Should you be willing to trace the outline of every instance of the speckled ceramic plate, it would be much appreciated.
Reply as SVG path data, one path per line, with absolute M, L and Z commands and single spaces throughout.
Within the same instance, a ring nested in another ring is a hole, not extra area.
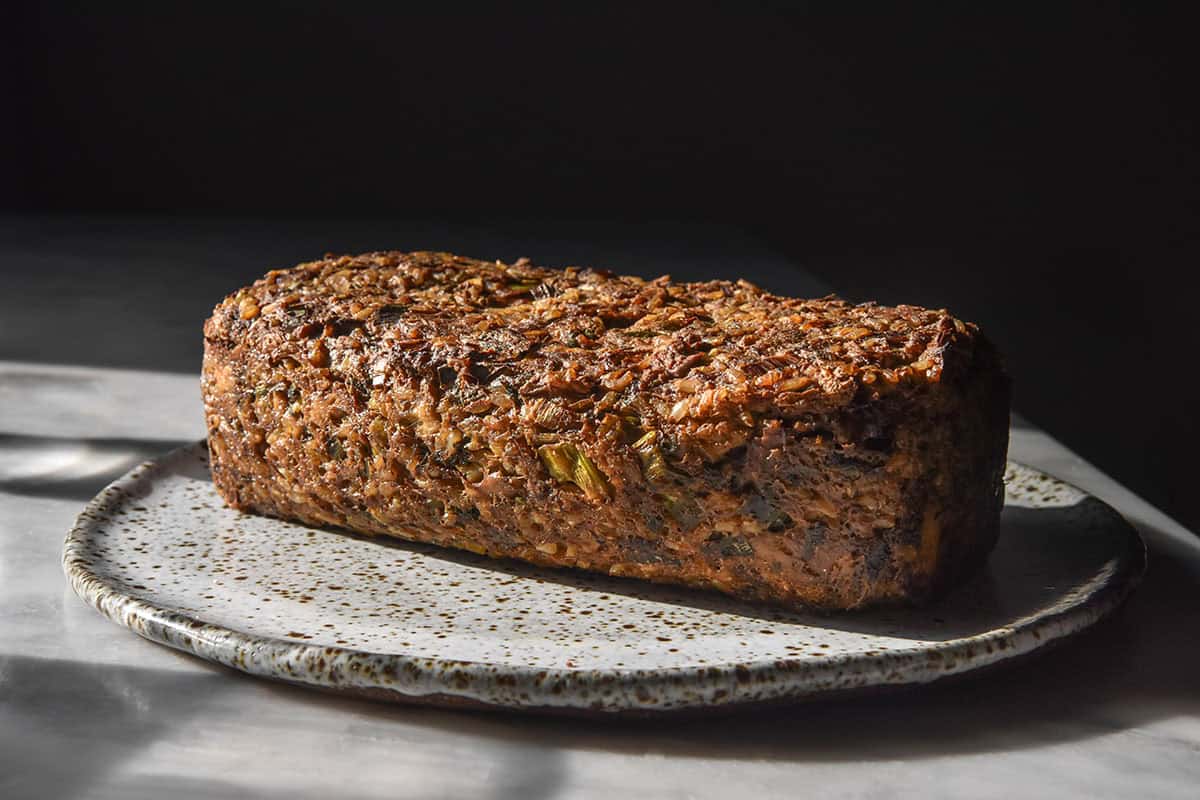
M 101 613 L 144 637 L 254 675 L 397 700 L 599 712 L 662 711 L 792 699 L 869 687 L 924 683 L 1019 657 L 1086 628 L 1117 607 L 1143 574 L 1145 549 L 1136 534 L 1110 507 L 1065 484 L 1023 466 L 1010 465 L 1001 541 L 983 574 L 932 608 L 822 616 L 781 612 L 731 601 L 714 594 L 497 561 L 435 548 L 356 536 L 240 514 L 225 507 L 210 482 L 204 446 L 198 443 L 137 468 L 95 497 L 65 541 L 64 568 L 75 591 Z

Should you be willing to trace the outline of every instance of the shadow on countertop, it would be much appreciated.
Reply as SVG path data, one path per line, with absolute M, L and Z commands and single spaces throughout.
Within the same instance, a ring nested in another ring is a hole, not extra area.
M 327 709 L 319 725 L 297 726 L 293 705 L 286 697 L 251 718 L 244 715 L 245 703 L 265 687 L 253 681 L 232 679 L 226 669 L 180 655 L 184 669 L 164 669 L 0 654 L 0 795 L 7 799 L 90 797 L 155 798 L 255 798 L 420 796 L 388 791 L 417 785 L 412 769 L 425 768 L 424 783 L 457 779 L 440 765 L 400 761 L 398 769 L 389 771 L 387 731 L 362 731 L 360 714 Z M 537 800 L 557 796 L 566 774 L 565 754 L 537 745 L 535 758 L 528 755 L 525 741 L 472 741 L 472 762 L 489 764 L 486 790 L 473 790 L 470 796 Z M 412 728 L 405 743 L 411 747 L 424 733 Z M 322 755 L 338 760 L 332 771 L 321 766 Z M 152 645 L 137 642 L 131 633 L 130 648 Z M 313 699 L 310 693 L 301 692 L 301 702 Z M 229 739 L 239 742 L 236 748 L 225 747 Z
M 0 493 L 85 502 L 93 497 L 108 484 L 141 462 L 192 442 L 179 440 L 120 438 L 88 438 L 33 435 L 0 431 Z

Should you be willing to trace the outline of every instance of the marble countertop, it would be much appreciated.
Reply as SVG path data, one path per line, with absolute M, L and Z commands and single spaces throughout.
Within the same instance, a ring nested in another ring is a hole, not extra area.
M 1200 780 L 1200 540 L 1034 427 L 1015 425 L 1010 456 L 1081 486 L 1117 507 L 1142 533 L 1152 550 L 1147 579 L 1123 611 L 1100 627 L 1030 662 L 966 680 L 871 698 L 823 702 L 728 717 L 604 722 L 406 707 L 351 700 L 251 678 L 153 644 L 103 619 L 71 594 L 58 566 L 63 536 L 82 506 L 101 486 L 139 461 L 204 435 L 194 374 L 45 364 L 32 346 L 0 366 L 0 798 L 322 797 L 672 798 L 810 796 L 893 797 L 1196 797 Z M 0 325 L 17 302 L 11 296 L 0 303 Z

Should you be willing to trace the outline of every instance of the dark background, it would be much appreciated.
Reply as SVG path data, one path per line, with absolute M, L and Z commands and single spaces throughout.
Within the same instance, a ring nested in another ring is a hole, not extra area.
M 581 219 L 589 237 L 630 225 L 684 239 L 695 230 L 741 229 L 851 298 L 943 306 L 983 326 L 1008 356 L 1017 409 L 1194 530 L 1200 529 L 1194 486 L 1200 441 L 1193 410 L 1198 336 L 1190 278 L 1198 253 L 1194 28 L 1170 6 L 1123 8 L 1115 4 L 825 4 L 821 7 L 763 3 L 614 6 L 565 13 L 559 6 L 477 9 L 465 5 L 340 3 L 70 4 L 8 5 L 0 24 L 6 32 L 0 206 L 24 219 L 66 220 L 41 229 L 47 248 L 98 213 L 164 220 L 160 239 L 224 232 L 220 261 L 245 268 L 271 248 L 230 246 L 229 230 L 300 231 L 315 248 L 323 230 L 381 230 L 358 220 L 438 220 L 552 231 Z M 79 266 L 96 280 L 132 280 L 138 269 L 113 258 Z M 335 249 L 420 248 L 425 241 L 377 241 Z M 164 284 L 194 285 L 167 262 L 155 266 Z M 791 285 L 786 266 L 764 281 L 775 289 Z M 731 277 L 743 271 L 735 252 L 722 255 Z M 252 263 L 251 276 L 279 263 Z

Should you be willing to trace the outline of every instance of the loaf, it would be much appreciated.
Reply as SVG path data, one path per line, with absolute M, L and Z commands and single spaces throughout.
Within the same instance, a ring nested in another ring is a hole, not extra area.
M 1009 385 L 994 348 L 977 328 L 941 310 L 773 296 L 744 281 L 672 282 L 668 277 L 648 280 L 585 268 L 547 269 L 523 259 L 510 265 L 430 252 L 383 252 L 321 260 L 274 272 L 223 299 L 206 322 L 202 385 L 214 485 L 232 508 L 313 525 L 440 545 L 494 557 L 713 589 L 744 599 L 794 607 L 846 609 L 929 600 L 981 566 L 997 537 L 1008 432 Z

